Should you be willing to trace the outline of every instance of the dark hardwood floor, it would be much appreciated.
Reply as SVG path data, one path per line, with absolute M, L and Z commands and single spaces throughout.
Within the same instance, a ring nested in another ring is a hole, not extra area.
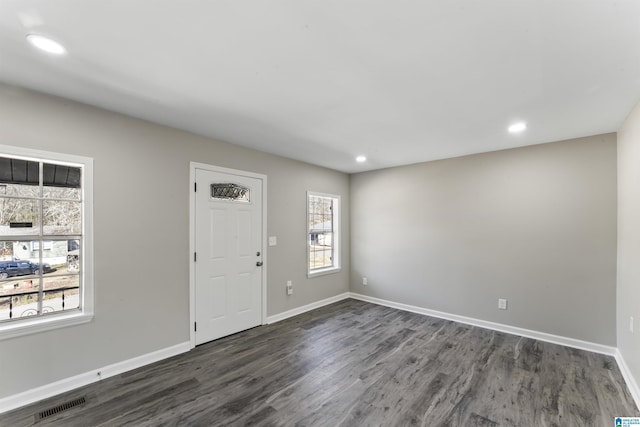
M 0 416 L 1 426 L 26 426 L 34 424 L 35 413 L 71 399 L 86 395 L 87 403 L 35 423 L 38 426 L 250 426 L 524 426 L 612 426 L 614 416 L 640 416 L 615 362 L 611 357 L 406 312 L 353 300 L 346 300 L 272 325 L 263 326 L 203 345 L 187 353 L 111 378 Z

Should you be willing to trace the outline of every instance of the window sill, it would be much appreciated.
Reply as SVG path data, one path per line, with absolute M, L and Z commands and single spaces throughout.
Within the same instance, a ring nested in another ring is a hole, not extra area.
M 319 269 L 311 271 L 308 271 L 307 276 L 309 278 L 331 274 L 337 273 L 341 271 L 341 267 L 331 267 L 329 268 Z
M 78 325 L 90 322 L 93 318 L 93 314 L 78 312 L 58 316 L 42 317 L 35 319 L 5 324 L 0 326 L 0 340 L 4 340 L 13 338 L 47 331 L 70 326 Z

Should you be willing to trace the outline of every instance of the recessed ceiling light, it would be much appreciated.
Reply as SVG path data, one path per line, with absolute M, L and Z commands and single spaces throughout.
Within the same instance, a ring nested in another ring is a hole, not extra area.
M 66 53 L 66 49 L 59 43 L 47 37 L 41 35 L 33 34 L 27 35 L 27 40 L 34 46 L 40 49 L 49 53 L 56 54 L 60 55 Z
M 356 161 L 359 163 L 362 163 L 366 161 L 368 159 L 364 156 L 361 155 L 356 157 Z
M 526 123 L 524 122 L 519 122 L 509 126 L 508 131 L 512 133 L 516 133 L 524 131 L 527 127 Z

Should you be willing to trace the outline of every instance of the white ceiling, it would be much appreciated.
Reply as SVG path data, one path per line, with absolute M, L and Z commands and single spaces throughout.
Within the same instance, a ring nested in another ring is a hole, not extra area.
M 347 172 L 361 171 L 615 131 L 640 97 L 640 1 L 634 0 L 201 0 L 0 0 L 0 81 L 65 97 L 218 139 Z M 24 38 L 29 32 L 51 36 L 65 45 L 69 53 L 61 58 L 37 51 Z M 527 121 L 528 129 L 520 135 L 508 134 L 507 126 L 517 120 Z M 362 153 L 369 159 L 358 165 L 353 158 Z

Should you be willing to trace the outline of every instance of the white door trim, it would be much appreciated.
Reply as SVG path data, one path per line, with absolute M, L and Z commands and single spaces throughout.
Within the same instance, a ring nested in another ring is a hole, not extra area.
M 195 162 L 190 162 L 189 209 L 189 298 L 190 323 L 188 325 L 190 333 L 190 344 L 192 349 L 196 346 L 196 340 L 194 326 L 196 320 L 195 301 L 195 264 L 194 260 L 195 246 L 195 217 L 196 213 L 195 206 L 195 182 L 196 169 L 241 176 L 258 179 L 262 180 L 262 247 L 261 251 L 263 255 L 262 284 L 261 325 L 267 324 L 267 265 L 268 267 L 267 251 L 267 176 L 262 174 L 232 169 L 206 164 Z

